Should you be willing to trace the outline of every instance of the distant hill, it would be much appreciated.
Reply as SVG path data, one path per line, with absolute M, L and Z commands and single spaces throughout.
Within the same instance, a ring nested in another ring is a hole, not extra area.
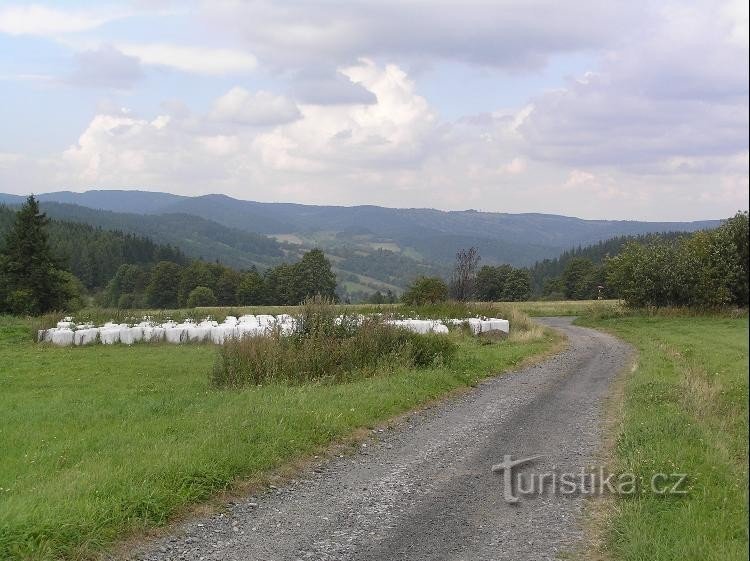
M 338 248 L 355 248 L 366 254 L 381 248 L 419 260 L 446 264 L 452 261 L 457 250 L 473 245 L 478 247 L 485 263 L 510 263 L 517 266 L 530 265 L 547 258 L 552 258 L 573 247 L 589 245 L 619 236 L 669 231 L 692 231 L 719 226 L 718 220 L 691 222 L 661 222 L 590 220 L 547 214 L 516 214 L 481 212 L 471 210 L 446 212 L 430 209 L 399 209 L 374 206 L 319 206 L 285 203 L 267 203 L 239 200 L 223 195 L 210 195 L 191 197 L 143 191 L 93 190 L 82 193 L 64 191 L 39 195 L 40 200 L 70 203 L 104 210 L 154 215 L 165 214 L 187 214 L 213 221 L 226 227 L 274 237 L 309 247 L 318 246 L 326 250 Z M 22 198 L 11 195 L 0 195 L 0 201 L 13 199 L 17 202 Z
M 99 228 L 145 236 L 161 244 L 168 244 L 178 247 L 189 257 L 213 261 L 218 260 L 227 265 L 240 269 L 244 269 L 256 266 L 262 268 L 283 261 L 287 254 L 280 243 L 269 237 L 224 226 L 215 222 L 191 215 L 181 214 L 140 214 L 105 211 L 72 204 L 51 202 L 44 197 L 40 207 L 51 218 L 60 220 L 87 224 Z M 5 200 L 7 204 L 19 204 L 17 200 Z M 291 259 L 297 259 L 297 251 L 293 250 Z M 4 202 L 0 196 L 0 203 Z
M 42 208 L 52 217 L 149 237 L 157 242 L 175 245 L 188 256 L 220 261 L 235 268 L 266 267 L 285 261 L 295 261 L 304 251 L 314 247 L 322 248 L 331 260 L 343 288 L 351 294 L 403 288 L 418 274 L 448 276 L 457 250 L 473 246 L 478 246 L 483 264 L 509 263 L 516 266 L 529 266 L 558 257 L 562 252 L 622 236 L 635 236 L 665 231 L 686 232 L 716 227 L 721 221 L 661 222 L 586 220 L 558 215 L 493 213 L 470 210 L 449 212 L 430 209 L 399 209 L 374 206 L 319 206 L 288 203 L 267 203 L 239 200 L 223 195 L 210 195 L 191 197 L 156 192 L 123 190 L 92 190 L 82 193 L 63 191 L 38 195 Z M 22 204 L 24 196 L 0 194 L 0 203 Z

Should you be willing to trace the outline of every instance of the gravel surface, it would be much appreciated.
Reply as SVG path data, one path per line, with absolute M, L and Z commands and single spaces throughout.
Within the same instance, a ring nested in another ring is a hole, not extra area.
M 133 552 L 135 558 L 152 561 L 171 559 L 236 561 L 287 560 L 539 560 L 556 559 L 581 537 L 580 519 L 583 497 L 549 493 L 521 498 L 515 505 L 503 499 L 503 475 L 490 469 L 508 454 L 514 458 L 543 455 L 523 469 L 524 473 L 546 473 L 555 468 L 566 473 L 577 473 L 593 462 L 601 440 L 601 402 L 613 377 L 627 363 L 631 349 L 611 335 L 571 325 L 567 318 L 546 318 L 539 321 L 563 331 L 570 341 L 568 349 L 541 364 L 486 380 L 467 394 L 411 416 L 393 430 L 376 431 L 356 454 L 323 461 L 284 486 L 229 506 L 228 512 L 188 522 L 171 535 Z

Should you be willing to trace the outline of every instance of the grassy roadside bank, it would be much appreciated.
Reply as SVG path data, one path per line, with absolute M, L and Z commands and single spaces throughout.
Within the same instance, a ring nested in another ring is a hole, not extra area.
M 615 431 L 616 442 L 611 459 L 615 471 L 634 473 L 648 483 L 653 473 L 688 473 L 689 491 L 685 497 L 666 497 L 647 492 L 631 498 L 619 497 L 592 505 L 603 551 L 592 557 L 619 560 L 740 560 L 748 557 L 748 319 L 715 316 L 669 317 L 655 315 L 617 317 L 606 319 L 580 318 L 576 323 L 612 332 L 635 346 L 639 353 L 637 367 L 624 379 L 622 413 Z
M 495 373 L 514 368 L 530 358 L 548 353 L 560 340 L 552 333 L 523 332 L 492 345 L 458 333 L 452 334 L 459 349 L 450 366 L 398 370 L 342 384 L 321 383 L 253 386 L 242 390 L 214 390 L 207 379 L 216 354 L 212 346 L 151 344 L 59 348 L 33 343 L 30 322 L 0 316 L 0 410 L 4 413 L 0 436 L 0 559 L 81 559 L 91 557 L 125 536 L 164 524 L 175 515 L 242 480 L 308 455 L 362 427 L 369 427 Z

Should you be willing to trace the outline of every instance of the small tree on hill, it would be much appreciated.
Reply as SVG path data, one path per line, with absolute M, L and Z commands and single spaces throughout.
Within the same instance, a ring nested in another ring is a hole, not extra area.
M 16 215 L 14 224 L 8 233 L 0 252 L 0 310 L 17 314 L 37 314 L 56 309 L 63 309 L 71 293 L 69 277 L 65 275 L 60 262 L 52 254 L 46 229 L 49 221 L 45 214 L 40 212 L 38 201 L 30 195 Z

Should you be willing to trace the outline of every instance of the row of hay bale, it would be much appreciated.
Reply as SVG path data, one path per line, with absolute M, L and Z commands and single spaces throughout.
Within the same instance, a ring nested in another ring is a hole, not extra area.
M 468 318 L 464 319 L 456 319 L 448 320 L 449 323 L 453 325 L 467 325 L 473 334 L 476 335 L 493 331 L 500 331 L 508 334 L 510 328 L 508 320 L 497 318 Z
M 48 342 L 58 346 L 80 346 L 98 343 L 110 345 L 118 343 L 129 345 L 140 342 L 165 342 L 175 344 L 209 341 L 216 344 L 223 344 L 227 339 L 267 335 L 276 329 L 285 335 L 293 333 L 298 327 L 296 319 L 286 314 L 277 316 L 267 315 L 244 315 L 239 317 L 227 316 L 221 324 L 209 319 L 197 323 L 189 320 L 179 323 L 172 321 L 156 324 L 147 319 L 134 325 L 108 322 L 98 327 L 91 324 L 75 324 L 70 317 L 60 321 L 55 328 L 39 331 L 37 339 L 41 342 Z M 440 320 L 406 319 L 386 319 L 385 323 L 410 330 L 419 334 L 434 333 L 443 334 L 448 333 L 448 326 Z M 467 318 L 448 320 L 449 325 L 467 325 L 474 334 L 497 330 L 507 333 L 510 325 L 507 320 L 492 318 Z M 360 323 L 365 316 L 356 316 Z
M 446 334 L 448 333 L 448 327 L 440 320 L 403 319 L 391 319 L 389 320 L 385 320 L 385 323 L 398 327 L 404 328 L 410 331 L 421 334 L 433 333 Z

